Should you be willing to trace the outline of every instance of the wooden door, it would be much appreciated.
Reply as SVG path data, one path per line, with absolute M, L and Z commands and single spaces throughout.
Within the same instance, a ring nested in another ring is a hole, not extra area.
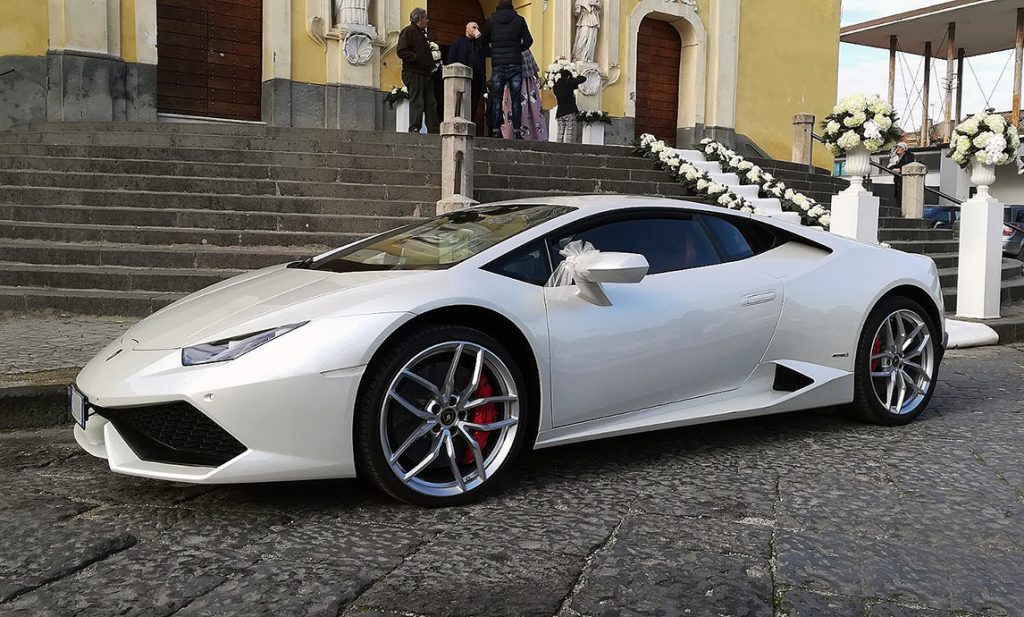
M 485 17 L 483 9 L 478 0 L 428 0 L 427 9 L 430 20 L 428 28 L 429 39 L 437 43 L 442 54 L 443 61 L 447 63 L 448 52 L 451 44 L 464 35 L 467 22 L 476 21 L 482 31 L 485 25 Z M 444 109 L 443 92 L 443 84 L 440 73 L 435 73 L 435 91 L 439 116 L 443 118 Z M 487 103 L 483 102 L 474 111 L 473 119 L 477 128 L 477 135 L 482 136 L 485 132 L 484 115 Z
M 157 88 L 158 110 L 162 112 L 245 120 L 259 120 L 261 116 L 262 42 L 262 0 L 157 0 L 158 38 L 158 79 Z
M 637 136 L 648 132 L 671 145 L 675 145 L 679 102 L 678 92 L 681 51 L 681 39 L 676 29 L 668 23 L 648 17 L 642 21 L 638 33 L 635 131 Z

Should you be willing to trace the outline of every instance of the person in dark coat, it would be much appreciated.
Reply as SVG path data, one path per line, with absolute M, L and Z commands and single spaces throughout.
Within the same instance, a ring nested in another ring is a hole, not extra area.
M 466 26 L 465 36 L 453 42 L 449 50 L 447 64 L 460 63 L 470 67 L 473 71 L 471 87 L 471 108 L 469 118 L 474 118 L 483 93 L 486 73 L 485 64 L 485 58 L 489 56 L 489 50 L 481 41 L 482 32 L 476 22 L 469 22 Z
M 569 70 L 562 69 L 559 74 L 559 79 L 555 81 L 553 88 L 557 103 L 556 113 L 557 127 L 557 142 L 574 143 L 579 110 L 576 101 L 575 93 L 579 86 L 586 82 L 587 78 L 583 76 L 574 77 Z
M 533 39 L 524 18 L 516 13 L 510 0 L 502 0 L 488 22 L 481 40 L 484 45 L 489 48 L 492 62 L 492 70 L 489 117 L 492 134 L 499 138 L 503 118 L 502 103 L 506 86 L 510 89 L 512 107 L 511 111 L 515 138 L 521 139 L 522 106 L 522 52 L 532 47 Z
M 909 151 L 907 144 L 901 141 L 893 148 L 891 153 L 888 168 L 895 172 L 894 180 L 895 192 L 895 198 L 898 206 L 902 203 L 903 167 L 915 161 L 913 153 Z
M 408 90 L 410 99 L 409 112 L 409 131 L 418 133 L 425 117 L 426 129 L 431 133 L 439 133 L 439 121 L 436 100 L 433 87 L 432 75 L 435 64 L 426 34 L 426 29 L 429 19 L 425 10 L 421 8 L 414 8 L 410 15 L 410 24 L 401 31 L 397 47 L 397 55 L 402 61 L 402 79 Z

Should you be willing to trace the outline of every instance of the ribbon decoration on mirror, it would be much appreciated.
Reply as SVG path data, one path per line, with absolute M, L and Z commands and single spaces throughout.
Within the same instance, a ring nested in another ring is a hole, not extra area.
M 554 271 L 546 284 L 549 287 L 567 286 L 581 282 L 580 273 L 586 271 L 588 267 L 600 253 L 589 241 L 575 240 L 566 245 L 559 253 L 565 258 Z

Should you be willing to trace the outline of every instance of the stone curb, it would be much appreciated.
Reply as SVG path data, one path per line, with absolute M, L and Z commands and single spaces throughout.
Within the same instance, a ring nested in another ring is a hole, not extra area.
M 9 375 L 0 375 L 0 430 L 30 429 L 52 427 L 70 424 L 71 420 L 67 412 L 68 400 L 67 388 L 81 369 L 79 367 Z

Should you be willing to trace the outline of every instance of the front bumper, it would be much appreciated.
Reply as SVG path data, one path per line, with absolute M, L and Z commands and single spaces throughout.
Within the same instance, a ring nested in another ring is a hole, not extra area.
M 323 328 L 303 328 L 231 362 L 183 368 L 179 350 L 131 350 L 117 341 L 99 353 L 79 374 L 75 385 L 99 411 L 90 415 L 84 427 L 74 426 L 75 439 L 90 454 L 107 459 L 113 472 L 182 482 L 233 483 L 352 477 L 356 476 L 352 442 L 353 411 L 365 364 L 339 369 L 329 368 L 347 360 L 336 353 L 315 351 L 325 349 Z M 212 434 L 219 447 L 210 449 L 222 458 L 199 460 L 193 457 L 176 458 L 140 445 L 140 436 L 132 434 L 133 427 L 162 445 L 198 444 L 200 452 Z M 175 413 L 176 406 L 191 406 L 207 424 L 202 434 L 173 435 L 174 431 L 194 432 L 195 423 L 153 423 L 154 413 Z M 237 456 L 229 449 L 217 449 L 230 441 L 239 444 Z M 139 422 L 131 422 L 133 412 L 138 413 Z M 151 418 L 141 422 L 143 413 Z

